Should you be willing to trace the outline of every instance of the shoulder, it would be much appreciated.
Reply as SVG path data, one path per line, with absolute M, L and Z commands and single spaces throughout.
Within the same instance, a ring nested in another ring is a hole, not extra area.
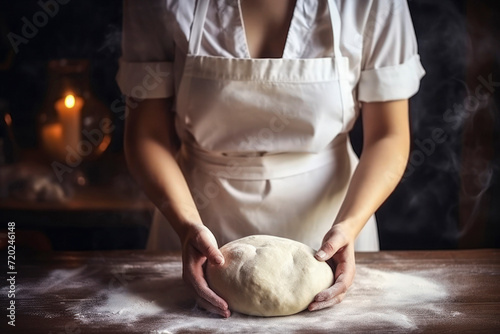
M 375 21 L 381 24 L 385 21 L 390 20 L 402 15 L 405 15 L 408 10 L 408 5 L 406 0 L 335 0 L 339 10 L 342 19 L 361 27 L 366 28 Z
M 183 25 L 187 24 L 191 24 L 193 17 L 196 5 L 197 0 L 154 0 L 159 1 L 164 4 L 165 9 L 178 24 Z M 204 1 L 210 1 L 206 0 Z

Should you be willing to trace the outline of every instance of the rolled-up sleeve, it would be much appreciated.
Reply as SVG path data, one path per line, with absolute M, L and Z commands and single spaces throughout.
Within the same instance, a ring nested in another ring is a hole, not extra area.
M 119 61 L 119 68 L 116 79 L 122 94 L 142 99 L 153 98 L 168 98 L 174 94 L 173 58 L 175 53 L 174 35 L 174 20 L 166 9 L 165 0 L 138 1 L 134 0 L 125 0 L 123 10 L 122 56 Z
M 363 37 L 362 68 L 358 88 L 358 99 L 365 102 L 388 101 L 393 100 L 406 99 L 412 96 L 419 90 L 420 80 L 425 74 L 418 53 L 416 38 L 407 2 L 403 0 L 382 0 L 373 1 Z

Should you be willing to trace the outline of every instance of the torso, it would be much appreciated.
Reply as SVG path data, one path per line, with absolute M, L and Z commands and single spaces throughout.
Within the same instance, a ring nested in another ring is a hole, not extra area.
M 261 0 L 242 0 L 241 5 L 242 17 L 244 24 L 247 45 L 251 58 L 281 58 L 283 54 L 291 21 L 293 16 L 296 0 L 275 0 L 271 1 Z
M 321 36 L 333 37 L 334 46 L 322 49 L 321 58 L 315 59 L 289 56 L 305 53 L 294 48 L 310 40 L 309 35 L 301 33 L 304 23 L 297 14 L 304 10 L 304 0 L 272 0 L 240 0 L 240 8 L 232 1 L 220 0 L 219 7 L 208 6 L 209 2 L 198 2 L 192 27 L 197 29 L 187 34 L 189 46 L 176 99 L 176 129 L 183 143 L 178 160 L 203 221 L 221 244 L 252 234 L 269 234 L 300 241 L 317 249 L 337 214 L 358 160 L 349 143 L 347 133 L 356 115 L 356 109 L 348 76 L 348 60 L 340 51 L 340 14 L 333 0 L 322 2 L 330 7 L 325 11 L 328 21 Z M 213 13 L 220 19 L 222 13 L 241 9 L 241 16 L 236 12 L 233 20 L 216 22 L 231 29 L 221 31 L 223 43 L 237 46 L 243 57 L 223 57 L 224 50 L 211 56 L 205 52 L 215 46 L 210 39 L 204 39 L 204 35 L 214 27 L 206 20 L 211 9 L 218 9 Z M 375 221 L 371 220 L 369 235 L 369 251 L 378 248 Z M 245 29 L 238 24 L 245 22 Z M 166 238 L 159 242 L 165 244 Z

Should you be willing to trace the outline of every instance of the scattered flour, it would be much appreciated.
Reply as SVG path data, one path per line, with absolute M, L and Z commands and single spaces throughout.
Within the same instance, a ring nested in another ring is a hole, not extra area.
M 95 307 L 94 311 L 98 314 L 111 314 L 116 315 L 120 318 L 129 322 L 133 322 L 141 317 L 161 314 L 164 310 L 162 308 L 155 304 L 155 301 L 149 301 L 139 297 L 126 291 L 120 292 L 116 291 L 116 292 L 108 295 L 104 304 Z
M 457 317 L 461 313 L 445 310 L 440 302 L 446 299 L 448 295 L 445 286 L 429 278 L 433 276 L 422 272 L 404 273 L 382 271 L 358 264 L 355 281 L 343 302 L 331 308 L 315 312 L 303 312 L 293 316 L 269 318 L 252 317 L 234 313 L 229 319 L 222 319 L 217 316 L 209 314 L 195 307 L 193 298 L 181 279 L 181 264 L 177 262 L 147 266 L 115 265 L 95 270 L 85 266 L 70 270 L 55 270 L 48 272 L 47 276 L 37 282 L 22 284 L 21 288 L 33 297 L 58 300 L 61 308 L 59 312 L 35 315 L 49 318 L 64 315 L 70 315 L 84 326 L 95 328 L 102 326 L 127 326 L 128 331 L 134 327 L 137 332 L 164 333 L 202 332 L 209 333 L 292 333 L 297 330 L 316 332 L 347 332 L 350 328 L 363 329 L 384 328 L 388 331 L 409 331 L 418 329 L 417 319 L 420 315 Z M 81 291 L 82 287 L 86 294 L 80 298 L 66 299 L 64 294 L 67 289 Z M 434 269 L 433 274 L 445 269 Z M 105 276 L 98 270 L 106 270 Z M 102 276 L 110 278 L 103 280 Z

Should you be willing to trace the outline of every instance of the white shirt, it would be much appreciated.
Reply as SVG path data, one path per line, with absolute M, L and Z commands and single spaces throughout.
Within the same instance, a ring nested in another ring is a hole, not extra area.
M 349 81 L 355 101 L 369 102 L 407 99 L 418 91 L 421 77 L 426 73 L 421 65 L 413 26 L 407 3 L 403 0 L 335 0 L 340 12 L 342 31 L 340 38 L 340 47 L 343 55 L 349 58 Z M 196 0 L 125 0 L 124 5 L 122 55 L 117 80 L 123 94 L 139 98 L 164 98 L 175 96 L 181 80 Z M 282 58 L 319 58 L 333 55 L 333 39 L 326 0 L 297 0 Z M 211 2 L 204 27 L 200 54 L 224 57 L 249 58 L 239 0 L 198 0 Z

